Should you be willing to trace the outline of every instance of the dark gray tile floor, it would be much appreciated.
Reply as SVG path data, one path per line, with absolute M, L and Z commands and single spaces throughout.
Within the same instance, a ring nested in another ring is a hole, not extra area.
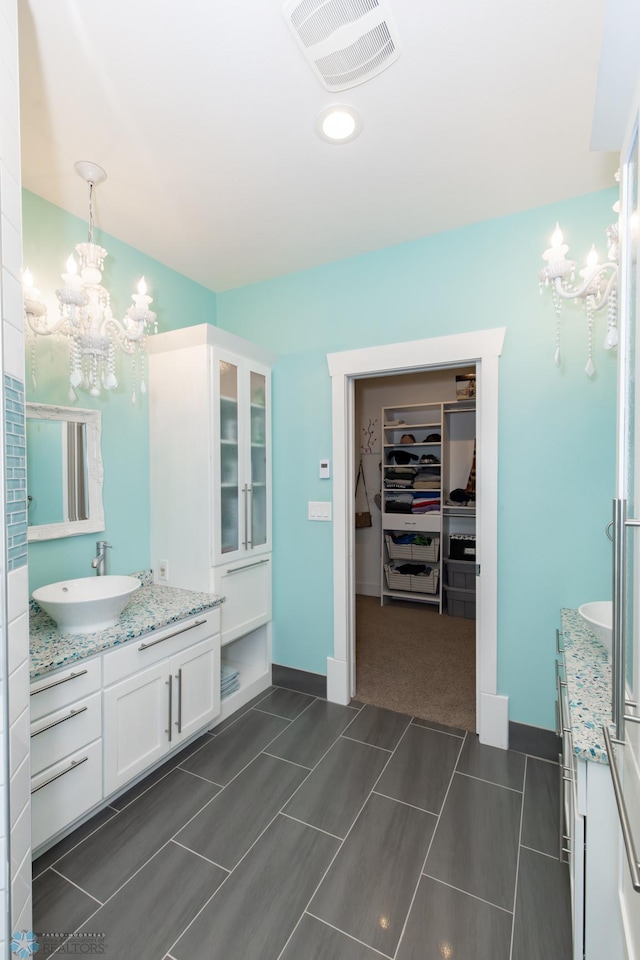
M 128 960 L 424 960 L 459 957 L 468 960 L 569 960 L 571 952 L 568 868 L 557 859 L 557 766 L 526 755 L 482 746 L 476 736 L 365 705 L 341 706 L 281 688 L 271 688 L 241 713 L 191 745 L 34 863 L 34 931 L 103 933 L 105 954 Z

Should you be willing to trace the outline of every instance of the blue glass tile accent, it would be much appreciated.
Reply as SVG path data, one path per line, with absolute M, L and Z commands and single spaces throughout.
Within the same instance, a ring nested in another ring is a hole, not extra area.
M 24 383 L 5 374 L 4 381 L 6 489 L 7 546 L 8 570 L 14 570 L 27 564 L 27 500 L 26 477 L 26 436 Z

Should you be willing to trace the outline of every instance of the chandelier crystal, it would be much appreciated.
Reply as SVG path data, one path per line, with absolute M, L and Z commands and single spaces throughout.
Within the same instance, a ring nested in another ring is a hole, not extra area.
M 116 354 L 120 351 L 131 357 L 132 403 L 136 403 L 138 393 L 146 394 L 145 363 L 146 336 L 157 331 L 157 315 L 149 309 L 152 299 L 148 294 L 144 277 L 139 281 L 137 293 L 132 295 L 133 303 L 121 321 L 113 317 L 109 293 L 101 283 L 107 250 L 93 242 L 93 193 L 95 185 L 106 179 L 106 172 L 96 164 L 79 160 L 74 169 L 87 182 L 89 195 L 89 229 L 87 242 L 76 244 L 77 262 L 73 255 L 68 258 L 62 278 L 64 285 L 56 291 L 60 315 L 51 318 L 29 271 L 25 270 L 23 277 L 24 306 L 27 332 L 31 350 L 31 376 L 34 389 L 36 385 L 35 347 L 38 337 L 57 334 L 69 339 L 69 396 L 72 401 L 76 399 L 76 390 L 88 391 L 91 396 L 98 397 L 102 391 L 115 389 L 118 385 L 116 374 Z
M 593 355 L 593 333 L 595 313 L 607 309 L 607 330 L 603 346 L 608 350 L 615 349 L 618 343 L 617 318 L 617 288 L 619 247 L 617 222 L 607 227 L 607 261 L 600 264 L 596 248 L 592 246 L 587 258 L 585 267 L 579 271 L 580 283 L 574 284 L 577 262 L 565 259 L 569 248 L 564 242 L 562 231 L 557 223 L 551 238 L 551 245 L 542 255 L 547 264 L 538 274 L 541 294 L 545 287 L 551 287 L 552 298 L 556 320 L 555 345 L 555 362 L 558 367 L 561 363 L 560 342 L 560 330 L 563 302 L 567 299 L 582 303 L 587 317 L 587 361 L 584 372 L 591 378 L 596 371 Z M 619 203 L 613 205 L 614 212 L 618 213 Z

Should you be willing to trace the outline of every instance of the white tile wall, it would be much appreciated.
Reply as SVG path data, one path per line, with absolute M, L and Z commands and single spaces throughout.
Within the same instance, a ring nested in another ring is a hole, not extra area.
M 23 566 L 11 572 L 7 579 L 7 620 L 10 625 L 28 612 L 28 574 L 27 567 Z M 24 658 L 28 657 L 28 633 L 22 638 L 25 644 L 24 653 Z
M 0 893 L 0 956 L 6 956 L 12 930 L 31 928 L 30 774 L 28 724 L 29 681 L 28 658 L 28 584 L 27 569 L 25 565 L 9 572 L 1 570 L 0 587 L 0 725 L 5 733 L 0 738 Z M 18 75 L 18 17 L 17 0 L 0 0 L 0 297 L 2 320 L 2 372 L 24 383 L 24 356 L 22 303 L 20 280 L 22 268 L 21 195 Z M 5 862 L 11 856 L 11 929 L 7 929 L 7 898 Z M 10 748 L 10 784 L 5 783 L 4 773 Z M 0 525 L 0 538 L 7 538 L 4 516 Z M 10 729 L 4 731 L 7 697 Z M 10 815 L 11 837 L 6 836 L 7 809 Z M 3 502 L 5 478 L 0 476 Z M 0 556 L 7 554 L 2 548 Z
M 28 620 L 28 615 L 25 613 L 13 621 L 9 626 L 8 634 L 9 636 L 9 676 L 28 658 L 28 645 L 29 641 L 28 632 L 29 627 Z

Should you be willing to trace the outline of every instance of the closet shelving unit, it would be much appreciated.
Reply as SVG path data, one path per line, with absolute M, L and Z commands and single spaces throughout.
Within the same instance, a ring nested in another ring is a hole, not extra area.
M 442 402 L 386 407 L 382 408 L 381 520 L 382 534 L 381 557 L 381 605 L 396 599 L 413 601 L 434 605 L 443 613 L 446 593 L 444 589 L 445 561 L 449 556 L 449 539 L 451 535 L 471 535 L 475 533 L 475 506 L 449 505 L 445 502 L 452 490 L 465 487 L 469 477 L 475 439 L 475 401 L 447 401 Z M 389 468 L 409 466 L 417 469 L 422 477 L 428 476 L 434 485 L 426 489 L 418 487 L 395 488 L 388 486 Z M 438 502 L 438 507 L 427 511 L 396 512 L 390 509 L 390 502 L 402 493 L 406 503 L 409 495 L 414 503 L 431 499 Z M 430 571 L 414 575 L 395 572 L 396 568 L 405 564 L 422 565 Z M 420 544 L 396 544 L 393 538 L 398 535 L 414 534 L 420 538 Z M 428 457 L 435 457 L 439 463 L 428 462 Z M 426 438 L 439 433 L 440 440 Z M 411 435 L 413 440 L 401 441 Z M 409 459 L 404 465 L 397 461 Z
M 476 511 L 475 500 L 466 506 L 460 504 L 450 505 L 446 502 L 452 490 L 465 488 L 469 478 L 469 473 L 473 458 L 476 431 L 475 400 L 464 400 L 443 404 L 444 439 L 446 452 L 446 486 L 443 498 L 443 522 L 442 609 L 455 615 L 470 617 L 475 614 L 475 578 L 476 574 L 475 553 L 469 558 L 465 555 L 452 557 L 452 537 L 475 537 L 476 526 L 475 519 Z M 463 540 L 458 546 L 466 546 L 467 541 Z

